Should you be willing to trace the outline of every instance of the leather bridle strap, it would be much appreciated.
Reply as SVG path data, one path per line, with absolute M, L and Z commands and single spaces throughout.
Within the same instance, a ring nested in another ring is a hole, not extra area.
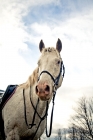
M 58 77 L 57 75 L 56 79 L 53 77 L 51 73 L 45 70 L 41 72 L 38 78 L 38 82 L 40 78 L 40 76 L 44 73 L 46 73 L 50 76 L 54 83 L 54 85 L 58 85 L 59 79 L 62 72 L 63 72 L 62 76 L 64 79 L 65 68 L 62 60 L 61 62 L 60 71 Z
M 41 72 L 38 78 L 38 82 L 40 78 L 40 77 L 42 74 L 43 73 L 47 73 L 49 76 L 50 74 L 50 76 L 55 84 L 55 80 L 54 77 L 47 71 L 45 70 Z
M 49 130 L 48 132 L 47 123 L 47 119 L 48 113 L 47 111 L 46 122 L 46 136 L 49 137 L 51 136 L 52 129 L 53 117 L 54 105 L 55 105 L 54 101 L 55 99 L 56 91 L 54 91 L 53 95 L 52 104 L 53 102 L 52 109 L 50 119 L 50 125 Z M 47 102 L 47 107 L 48 105 L 48 100 Z
M 25 99 L 26 101 L 25 96 L 25 89 L 23 89 L 23 94 L 24 106 L 24 110 L 25 122 L 27 126 L 28 129 L 33 129 L 31 128 L 37 124 L 34 123 L 35 121 L 36 114 L 40 119 L 40 120 L 37 126 L 36 130 L 34 134 L 31 138 L 33 140 L 37 132 L 42 121 L 46 118 L 48 110 L 48 104 L 47 102 L 46 107 L 45 114 L 42 116 L 41 117 L 37 111 L 37 107 L 39 103 L 39 97 L 36 104 L 36 105 L 35 107 L 32 101 L 31 94 L 31 86 L 30 88 L 29 94 L 30 98 L 30 101 L 32 106 L 34 110 L 34 112 L 32 122 L 30 125 L 27 120 L 26 106 L 26 102 Z

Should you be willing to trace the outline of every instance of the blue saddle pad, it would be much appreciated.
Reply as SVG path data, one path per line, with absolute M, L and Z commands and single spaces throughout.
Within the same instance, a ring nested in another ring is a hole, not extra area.
M 15 89 L 18 85 L 8 85 L 8 87 L 7 87 L 5 92 L 2 98 L 1 104 L 0 105 L 0 109 L 2 109 L 7 100 L 11 95 Z
M 2 100 L 0 104 L 0 132 L 2 139 L 5 139 L 4 127 L 4 123 L 2 117 L 2 109 L 9 98 L 13 93 L 15 89 L 18 85 L 9 85 L 6 89 L 6 90 L 2 98 Z

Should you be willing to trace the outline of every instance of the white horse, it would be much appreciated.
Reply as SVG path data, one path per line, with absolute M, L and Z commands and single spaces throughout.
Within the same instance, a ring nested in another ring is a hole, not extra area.
M 47 115 L 48 106 L 46 106 L 47 102 L 49 106 L 49 104 L 53 96 L 54 91 L 58 89 L 61 86 L 63 78 L 61 74 L 62 66 L 62 59 L 60 53 L 62 49 L 62 44 L 60 39 L 59 38 L 56 45 L 56 49 L 53 47 L 51 47 L 45 48 L 45 46 L 42 40 L 40 42 L 39 47 L 41 54 L 41 56 L 38 62 L 38 67 L 33 71 L 32 75 L 28 78 L 27 82 L 24 83 L 20 85 L 16 88 L 15 92 L 9 100 L 7 101 L 2 110 L 2 116 L 4 123 L 4 127 L 5 139 L 8 140 L 37 140 L 43 133 L 46 126 L 46 119 L 45 119 Z

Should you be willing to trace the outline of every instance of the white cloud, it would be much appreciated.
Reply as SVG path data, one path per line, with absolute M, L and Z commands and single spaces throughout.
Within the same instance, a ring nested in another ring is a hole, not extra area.
M 17 1 L 10 1 L 10 0 L 6 2 L 4 1 L 1 2 L 0 7 L 1 10 L 0 15 L 1 19 L 0 17 L 0 88 L 5 89 L 8 84 L 18 84 L 22 82 L 24 80 L 26 80 L 27 73 L 29 71 L 28 69 L 30 68 L 22 56 L 19 55 L 19 50 L 24 51 L 28 51 L 28 47 L 26 43 L 24 43 L 27 39 L 27 33 L 26 33 L 24 28 L 25 28 L 21 20 L 22 16 L 22 14 L 20 14 L 22 10 L 22 8 L 18 7 L 16 7 Z M 25 73 L 25 68 L 27 68 L 27 72 Z

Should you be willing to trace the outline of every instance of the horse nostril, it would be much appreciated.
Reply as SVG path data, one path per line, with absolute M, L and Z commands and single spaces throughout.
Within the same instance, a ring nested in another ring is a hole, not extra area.
M 50 90 L 50 88 L 47 84 L 45 90 L 45 91 L 49 92 Z
M 36 94 L 38 91 L 38 89 L 36 85 Z
M 42 85 L 37 85 L 35 89 L 36 90 L 36 94 L 39 93 L 39 94 L 42 93 L 48 94 L 50 91 L 50 87 L 47 85 L 43 86 L 45 85 L 41 86 Z

